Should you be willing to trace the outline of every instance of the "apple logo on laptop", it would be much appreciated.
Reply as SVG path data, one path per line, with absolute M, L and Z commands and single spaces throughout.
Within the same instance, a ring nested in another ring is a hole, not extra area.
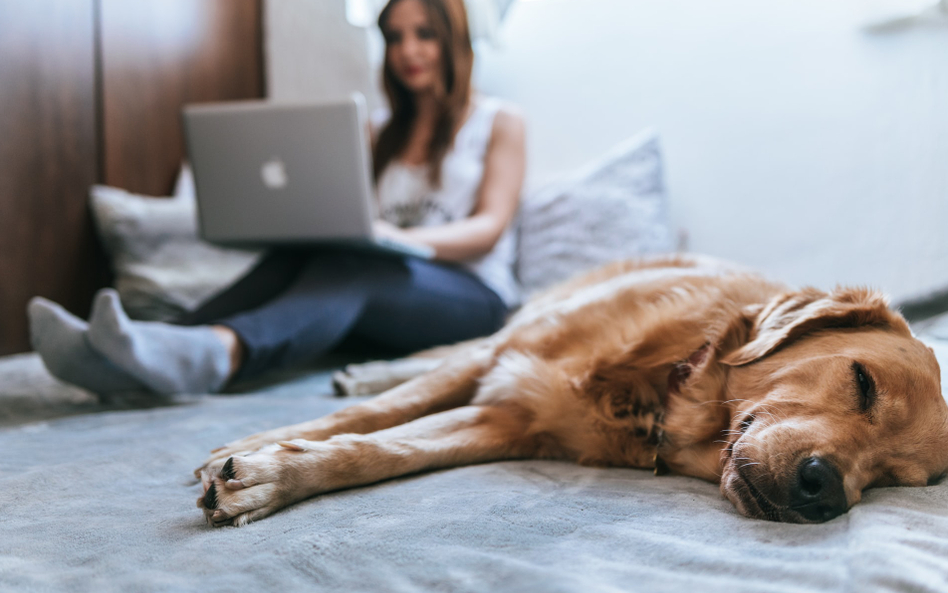
M 261 168 L 261 177 L 265 186 L 269 189 L 276 190 L 284 189 L 288 183 L 288 178 L 285 165 L 281 159 L 277 157 L 273 157 L 264 163 Z

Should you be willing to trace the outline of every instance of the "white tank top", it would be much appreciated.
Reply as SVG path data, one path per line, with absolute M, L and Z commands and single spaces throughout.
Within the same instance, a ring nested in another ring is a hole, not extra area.
M 441 188 L 432 188 L 428 181 L 428 165 L 410 165 L 395 159 L 389 163 L 378 180 L 377 189 L 380 218 L 402 228 L 417 226 L 433 226 L 470 217 L 477 205 L 478 193 L 485 168 L 485 159 L 492 133 L 494 118 L 501 105 L 500 100 L 476 96 L 473 110 L 456 135 L 451 150 L 446 154 L 442 163 Z M 513 274 L 515 247 L 513 232 L 508 227 L 489 253 L 481 257 L 460 263 L 491 289 L 511 308 L 519 303 L 519 290 Z M 386 109 L 372 114 L 372 124 L 378 129 L 390 116 Z

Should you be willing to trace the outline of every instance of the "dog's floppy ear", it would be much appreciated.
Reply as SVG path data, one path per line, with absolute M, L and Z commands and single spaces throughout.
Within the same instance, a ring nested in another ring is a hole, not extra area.
M 811 287 L 800 291 L 780 294 L 758 311 L 752 307 L 747 310 L 752 322 L 748 342 L 722 359 L 723 364 L 735 366 L 751 363 L 773 352 L 780 347 L 808 332 L 820 329 L 867 326 L 886 326 L 906 335 L 912 334 L 902 317 L 889 309 L 887 299 L 879 292 L 863 288 L 838 288 L 829 294 Z

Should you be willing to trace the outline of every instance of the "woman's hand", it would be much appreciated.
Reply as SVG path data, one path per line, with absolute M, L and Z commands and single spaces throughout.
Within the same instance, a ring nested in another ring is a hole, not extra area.
M 404 233 L 400 228 L 384 220 L 379 219 L 374 221 L 373 222 L 373 232 L 377 238 L 400 241 L 402 241 Z
M 403 244 L 430 249 L 431 246 L 412 236 L 411 232 L 400 228 L 384 220 L 378 219 L 373 222 L 373 232 L 376 238 L 384 239 L 398 242 Z

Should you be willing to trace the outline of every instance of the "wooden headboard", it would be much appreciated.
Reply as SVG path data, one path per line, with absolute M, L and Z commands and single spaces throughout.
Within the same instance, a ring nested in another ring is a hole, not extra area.
M 0 355 L 30 350 L 25 308 L 29 298 L 37 294 L 61 303 L 85 319 L 95 290 L 109 282 L 108 264 L 95 238 L 87 205 L 89 185 L 102 183 L 149 195 L 168 195 L 184 154 L 179 108 L 186 103 L 264 97 L 261 0 L 0 0 L 0 168 Z

